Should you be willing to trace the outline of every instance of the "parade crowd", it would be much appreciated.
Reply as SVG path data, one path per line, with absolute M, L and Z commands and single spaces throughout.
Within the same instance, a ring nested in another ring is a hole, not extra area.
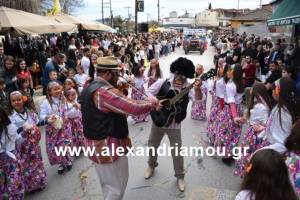
M 132 116 L 133 124 L 147 122 L 150 112 L 162 110 L 164 92 L 172 88 L 182 92 L 188 85 L 187 79 L 201 78 L 205 72 L 202 64 L 194 65 L 190 60 L 180 57 L 170 65 L 171 77 L 164 77 L 159 64 L 159 57 L 167 56 L 183 43 L 181 35 L 157 33 L 150 34 L 128 35 L 106 33 L 104 34 L 59 36 L 55 35 L 32 38 L 27 37 L 12 39 L 8 37 L 0 46 L 0 199 L 23 199 L 25 193 L 35 192 L 44 189 L 47 184 L 47 173 L 45 169 L 40 146 L 41 134 L 40 127 L 45 125 L 45 144 L 50 164 L 58 167 L 57 172 L 63 174 L 71 170 L 76 158 L 69 155 L 57 156 L 54 148 L 69 146 L 75 147 L 86 146 L 96 147 L 101 153 L 101 147 L 113 144 L 124 147 L 131 146 L 127 121 L 127 115 Z M 168 136 L 171 146 L 182 146 L 181 123 L 187 116 L 187 106 L 190 100 L 192 104 L 190 116 L 201 123 L 207 122 L 207 134 L 209 146 L 226 148 L 226 155 L 220 159 L 227 165 L 235 165 L 233 173 L 243 179 L 241 190 L 237 195 L 236 200 L 266 200 L 299 199 L 300 193 L 300 63 L 299 47 L 287 43 L 284 38 L 273 41 L 269 38 L 260 38 L 254 35 L 238 34 L 227 32 L 214 32 L 210 37 L 216 52 L 214 59 L 216 74 L 211 88 L 208 80 L 196 80 L 189 93 L 183 96 L 179 104 L 180 109 L 172 122 L 165 127 L 159 127 L 152 123 L 148 146 L 158 148 L 164 135 Z M 89 158 L 94 162 L 101 184 L 105 199 L 122 199 L 128 182 L 128 161 L 126 157 L 116 157 L 94 156 Z M 185 191 L 183 156 L 172 154 L 173 164 L 178 188 L 181 192 Z M 144 177 L 151 178 L 157 166 L 157 155 L 150 155 Z M 247 154 L 237 161 L 232 158 L 232 149 L 237 146 L 249 147 Z M 46 97 L 40 105 L 35 105 L 33 98 L 40 89 Z M 208 95 L 212 96 L 209 115 L 206 117 L 207 99 Z M 246 132 L 242 133 L 243 126 Z

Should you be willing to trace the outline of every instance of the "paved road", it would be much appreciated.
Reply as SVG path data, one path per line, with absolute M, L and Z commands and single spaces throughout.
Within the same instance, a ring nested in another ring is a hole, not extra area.
M 128 185 L 124 200 L 171 200 L 175 199 L 196 200 L 229 200 L 233 199 L 238 189 L 241 180 L 232 174 L 233 167 L 224 166 L 219 159 L 204 156 L 204 158 L 196 157 L 185 157 L 185 162 L 187 189 L 185 193 L 181 193 L 177 190 L 171 157 L 161 157 L 158 159 L 159 165 L 156 169 L 155 175 L 149 180 L 144 180 L 143 175 L 144 171 L 147 166 L 147 157 L 129 157 L 130 175 Z M 89 159 L 82 157 L 78 158 L 75 162 L 72 171 L 62 176 L 57 175 L 56 168 L 49 165 L 45 149 L 45 141 L 43 137 L 41 143 L 43 152 L 43 156 L 48 174 L 48 184 L 45 190 L 34 194 L 26 195 L 26 200 L 99 200 L 103 199 L 100 185 L 94 168 Z M 190 104 L 189 106 L 189 114 L 182 125 L 182 131 L 183 145 L 188 146 L 205 146 L 206 136 L 206 123 L 193 120 L 190 117 Z M 160 63 L 165 77 L 169 76 L 169 69 L 170 63 L 180 56 L 186 57 L 192 60 L 195 65 L 199 63 L 203 64 L 206 70 L 212 67 L 213 53 L 213 49 L 209 48 L 201 57 L 197 51 L 185 56 L 182 49 L 177 49 L 176 52 L 166 57 L 161 58 Z M 139 124 L 131 126 L 132 119 L 128 118 L 130 133 L 134 146 L 146 146 L 151 126 L 151 122 Z M 170 144 L 166 136 L 161 143 Z M 208 105 L 208 109 L 211 101 L 209 96 Z M 42 98 L 35 99 L 39 102 Z

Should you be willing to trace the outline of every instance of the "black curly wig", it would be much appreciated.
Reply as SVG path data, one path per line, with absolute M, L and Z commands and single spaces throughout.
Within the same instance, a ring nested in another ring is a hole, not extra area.
M 194 78 L 195 71 L 195 67 L 192 61 L 186 58 L 180 57 L 172 63 L 170 67 L 170 69 L 171 73 L 176 74 L 184 75 L 185 77 L 190 78 Z

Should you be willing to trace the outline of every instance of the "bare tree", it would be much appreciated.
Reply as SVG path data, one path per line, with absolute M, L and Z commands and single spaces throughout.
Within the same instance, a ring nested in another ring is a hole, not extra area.
M 53 8 L 53 0 L 0 0 L 0 6 L 3 6 L 16 9 L 21 10 L 28 12 L 42 14 L 42 13 L 46 13 Z M 77 8 L 84 6 L 83 1 L 84 0 L 60 0 L 60 4 L 63 12 L 68 14 L 72 12 Z
M 16 9 L 21 10 L 28 12 L 35 13 L 39 13 L 39 9 L 41 1 L 42 0 L 0 0 L 0 6 L 3 6 Z
M 60 4 L 61 6 L 62 12 L 69 14 L 74 11 L 78 8 L 84 6 L 83 0 L 60 0 Z M 41 0 L 41 4 L 40 5 L 42 10 L 44 11 L 48 11 L 52 9 L 53 5 L 53 0 Z

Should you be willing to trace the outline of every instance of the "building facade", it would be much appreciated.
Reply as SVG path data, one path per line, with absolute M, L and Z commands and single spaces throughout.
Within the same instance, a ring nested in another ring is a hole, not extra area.
M 207 9 L 201 12 L 196 15 L 196 26 L 201 27 L 227 27 L 231 25 L 231 19 L 239 15 L 242 15 L 247 13 L 251 10 L 247 9 Z

